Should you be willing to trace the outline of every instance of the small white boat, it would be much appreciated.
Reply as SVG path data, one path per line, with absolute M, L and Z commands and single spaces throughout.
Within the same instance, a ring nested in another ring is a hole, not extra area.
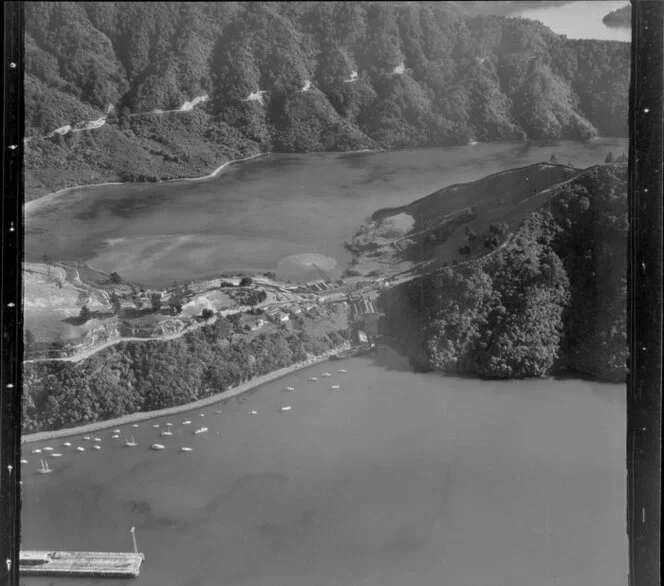
M 332 385 L 330 388 L 335 390 L 340 388 L 340 385 Z
M 200 417 L 204 417 L 206 415 L 204 413 L 200 413 L 199 415 Z
M 61 457 L 62 455 L 62 453 L 52 453 L 51 456 L 55 458 Z
M 292 391 L 296 390 L 294 388 L 289 386 L 290 387 L 286 387 L 286 391 Z
M 92 448 L 96 450 L 101 450 L 101 446 L 97 445 L 93 445 Z
M 136 428 L 140 426 L 137 424 L 132 424 L 131 427 Z
M 194 434 L 198 434 L 207 432 L 208 430 L 208 428 L 206 427 L 202 427 L 197 429 L 194 431 Z
M 344 369 L 340 369 L 339 368 L 338 373 L 345 373 L 348 371 Z
M 182 422 L 183 425 L 187 425 L 191 424 L 191 421 L 190 420 L 186 420 Z
M 112 437 L 112 439 L 118 439 L 120 437 L 119 434 L 114 434 L 110 437 Z
M 48 462 L 43 459 L 42 458 L 41 463 L 42 465 L 40 469 L 37 470 L 37 473 L 42 474 L 48 474 L 52 472 L 53 470 L 49 468 L 48 463 Z
M 63 445 L 65 447 L 71 447 L 71 442 L 64 442 Z
M 74 449 L 79 452 L 84 452 L 85 450 L 86 449 L 81 446 L 78 446 Z
M 111 431 L 113 432 L 111 433 L 115 434 L 119 434 L 121 433 L 120 429 L 115 429 Z
M 279 409 L 283 412 L 288 411 L 289 411 L 293 408 L 290 406 L 284 406 Z
M 251 412 L 250 410 L 250 415 L 254 415 L 258 414 L 258 411 L 254 410 L 252 410 Z
M 167 423 L 166 424 L 167 427 L 172 427 L 173 424 L 169 422 Z
M 31 453 L 34 454 L 39 454 L 43 451 L 41 449 L 37 448 L 35 449 L 33 449 Z
M 28 462 L 29 461 L 25 459 L 21 459 L 20 462 L 22 464 L 27 464 Z
M 54 451 L 53 450 L 53 448 L 49 446 L 47 446 L 43 448 L 43 451 L 48 452 Z
M 168 431 L 162 431 L 160 435 L 163 436 L 172 436 L 173 434 L 172 432 Z
M 308 380 L 313 381 L 318 381 L 318 378 L 316 377 L 312 377 Z
M 159 424 L 156 424 L 152 425 L 152 428 L 159 428 L 160 426 Z
M 86 441 L 91 439 L 90 436 L 85 436 L 84 435 L 83 440 L 87 440 Z
M 123 445 L 126 447 L 133 447 L 137 446 L 137 442 L 135 440 L 133 436 L 132 435 L 130 440 L 126 439 L 124 440 Z
M 101 438 L 97 437 L 96 436 L 93 440 L 94 442 L 98 442 L 97 443 L 102 441 Z
M 181 450 L 183 452 L 190 452 L 194 450 L 190 447 L 182 447 Z
M 165 449 L 165 446 L 161 444 L 156 443 L 151 445 L 151 449 L 154 450 L 161 450 Z
M 331 377 L 331 374 L 326 372 L 321 375 L 324 377 Z
M 219 414 L 223 413 L 222 412 L 222 410 L 220 409 L 218 409 L 214 411 L 214 413 Z

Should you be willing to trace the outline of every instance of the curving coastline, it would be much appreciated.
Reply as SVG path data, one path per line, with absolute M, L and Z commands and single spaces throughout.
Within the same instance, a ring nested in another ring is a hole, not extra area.
M 154 183 L 152 182 L 104 182 L 95 184 L 82 184 L 64 188 L 54 192 L 49 193 L 24 203 L 24 215 L 33 210 L 37 203 L 43 203 L 48 199 L 52 199 L 61 194 L 78 189 L 92 189 L 100 187 L 116 185 L 130 185 Z M 198 177 L 186 177 L 163 180 L 155 183 L 162 183 L 200 181 L 204 181 L 212 179 L 216 177 L 228 166 L 237 163 L 244 162 L 261 157 L 273 154 L 281 154 L 283 153 L 261 152 L 251 156 L 227 161 L 222 164 L 209 174 Z M 325 151 L 332 154 L 356 154 L 384 152 L 386 149 L 379 148 L 377 149 L 362 149 L 351 151 Z
M 182 413 L 217 403 L 249 391 L 255 388 L 283 377 L 295 372 L 329 359 L 340 351 L 348 348 L 350 344 L 346 343 L 322 354 L 309 359 L 255 378 L 223 392 L 186 404 L 154 411 L 134 413 L 110 420 L 101 421 L 76 427 L 50 431 L 38 432 L 21 436 L 21 444 L 27 444 L 42 441 L 67 437 L 84 433 L 97 431 L 126 424 L 149 420 L 161 417 Z
M 45 200 L 52 199 L 61 194 L 78 189 L 92 189 L 105 186 L 116 185 L 133 185 L 139 183 L 146 184 L 152 182 L 104 182 L 96 184 L 85 184 L 77 185 L 61 189 L 55 192 L 46 194 L 40 197 L 24 203 L 24 213 L 27 213 L 39 203 L 44 203 Z M 262 152 L 245 158 L 230 160 L 225 162 L 208 175 L 197 177 L 176 178 L 160 181 L 164 183 L 182 181 L 204 181 L 214 178 L 229 165 L 246 161 L 271 154 L 268 152 L 264 153 Z

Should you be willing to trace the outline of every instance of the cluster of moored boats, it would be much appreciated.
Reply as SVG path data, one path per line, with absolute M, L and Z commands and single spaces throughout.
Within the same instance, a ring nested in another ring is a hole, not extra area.
M 40 474 L 48 474 L 54 471 L 48 464 L 48 458 L 58 458 L 63 456 L 63 452 L 56 452 L 52 446 L 32 449 L 31 453 L 36 455 L 43 454 L 40 458 L 41 466 L 36 472 Z M 113 429 L 111 439 L 121 439 L 124 447 L 131 448 L 139 446 L 133 435 L 122 437 L 121 429 Z M 85 442 L 91 442 L 90 450 L 101 450 L 102 439 L 98 436 L 93 437 L 87 435 L 82 438 Z M 160 437 L 170 437 L 174 435 L 171 429 L 174 425 L 168 421 L 160 432 Z M 73 448 L 77 452 L 85 452 L 86 448 L 82 445 L 73 446 L 70 441 L 66 441 L 61 445 L 66 448 Z M 154 443 L 150 445 L 150 449 L 158 451 L 167 449 L 163 443 Z M 200 426 L 193 431 L 194 436 L 208 432 L 208 426 Z M 279 408 L 281 412 L 287 412 L 293 409 L 291 405 L 285 405 Z M 181 446 L 180 452 L 192 452 L 194 448 L 187 446 Z M 192 424 L 192 420 L 184 420 L 180 423 L 184 426 Z M 321 374 L 321 378 L 330 378 L 332 374 L 325 372 Z M 161 424 L 157 423 L 151 425 L 153 429 L 161 429 Z M 336 384 L 329 387 L 334 390 L 341 389 L 340 385 Z M 295 387 L 289 386 L 284 389 L 290 392 L 295 391 Z M 258 415 L 258 410 L 250 410 L 249 415 Z M 318 381 L 317 376 L 309 377 L 309 381 Z M 222 414 L 221 409 L 215 409 L 214 414 Z M 28 459 L 21 459 L 21 464 L 28 464 Z M 348 371 L 339 368 L 338 373 L 343 374 Z M 140 424 L 131 424 L 131 428 L 137 428 Z M 200 418 L 204 417 L 206 413 L 199 413 Z

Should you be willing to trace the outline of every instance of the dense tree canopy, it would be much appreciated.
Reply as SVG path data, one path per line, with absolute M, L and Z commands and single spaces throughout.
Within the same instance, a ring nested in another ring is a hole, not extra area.
M 55 362 L 29 363 L 24 366 L 23 430 L 29 432 L 63 428 L 112 418 L 140 411 L 146 411 L 184 404 L 216 394 L 247 380 L 293 364 L 336 347 L 349 337 L 349 331 L 330 331 L 325 335 L 314 338 L 305 333 L 283 332 L 260 335 L 251 339 L 231 340 L 228 320 L 221 318 L 214 324 L 208 325 L 177 340 L 155 343 L 127 343 L 102 351 L 79 363 Z
M 626 312 L 627 210 L 626 164 L 610 164 L 592 168 L 574 180 L 555 187 L 546 208 L 531 214 L 504 247 L 476 262 L 446 268 L 394 288 L 383 295 L 381 304 L 387 313 L 389 330 L 395 343 L 411 356 L 413 363 L 421 368 L 445 371 L 462 370 L 489 378 L 516 378 L 548 375 L 557 369 L 570 368 L 610 380 L 624 380 L 627 366 Z
M 627 135 L 628 43 L 567 40 L 534 21 L 490 16 L 467 17 L 451 3 L 369 2 L 284 3 L 128 2 L 26 2 L 26 135 L 32 138 L 26 153 L 27 168 L 89 165 L 112 170 L 125 179 L 147 179 L 175 174 L 192 157 L 203 162 L 269 150 L 296 151 L 463 144 L 469 140 L 588 138 L 597 133 Z M 98 118 L 114 105 L 103 127 L 85 132 L 44 138 L 58 128 Z M 203 94 L 210 98 L 186 113 L 142 115 L 156 110 L 175 109 Z M 257 90 L 266 91 L 260 101 L 243 101 Z

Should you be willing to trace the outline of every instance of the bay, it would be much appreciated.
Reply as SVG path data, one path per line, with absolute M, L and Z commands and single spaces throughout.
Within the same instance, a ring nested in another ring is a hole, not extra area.
M 489 174 L 529 164 L 548 161 L 552 154 L 561 162 L 581 167 L 602 163 L 609 150 L 616 156 L 627 151 L 627 139 L 601 138 L 586 143 L 567 141 L 551 144 L 515 143 L 490 143 L 467 146 L 340 154 L 336 153 L 276 154 L 231 166 L 219 176 L 209 181 L 114 185 L 79 189 L 32 202 L 25 210 L 25 253 L 27 261 L 40 262 L 45 253 L 56 261 L 82 261 L 107 272 L 117 271 L 125 280 L 153 287 L 169 286 L 172 282 L 211 278 L 228 271 L 274 271 L 284 279 L 301 281 L 323 276 L 337 279 L 351 258 L 342 245 L 371 213 L 379 208 L 406 204 L 445 186 L 479 179 Z
M 624 586 L 627 582 L 625 432 L 625 386 L 573 380 L 482 381 L 410 372 L 395 354 L 390 353 L 320 364 L 205 410 L 122 428 L 122 435 L 134 434 L 138 447 L 127 449 L 107 431 L 97 433 L 102 450 L 76 453 L 73 447 L 91 443 L 76 436 L 61 458 L 50 461 L 56 472 L 45 477 L 34 473 L 39 464 L 30 448 L 63 444 L 60 439 L 24 447 L 22 549 L 112 551 L 132 551 L 129 527 L 135 526 L 139 550 L 146 555 L 136 586 L 155 584 L 249 586 L 295 586 L 361 584 L 372 586 L 535 584 L 543 586 Z M 76 579 L 81 586 L 126 584 L 123 580 Z M 172 437 L 159 436 L 168 421 L 172 423 Z M 41 579 L 23 578 L 24 586 L 45 584 Z M 209 433 L 193 435 L 193 428 L 204 423 Z M 150 443 L 165 443 L 165 451 L 150 451 Z M 49 579 L 53 586 L 71 583 L 66 579 Z M 181 445 L 193 446 L 191 454 L 178 451 Z

